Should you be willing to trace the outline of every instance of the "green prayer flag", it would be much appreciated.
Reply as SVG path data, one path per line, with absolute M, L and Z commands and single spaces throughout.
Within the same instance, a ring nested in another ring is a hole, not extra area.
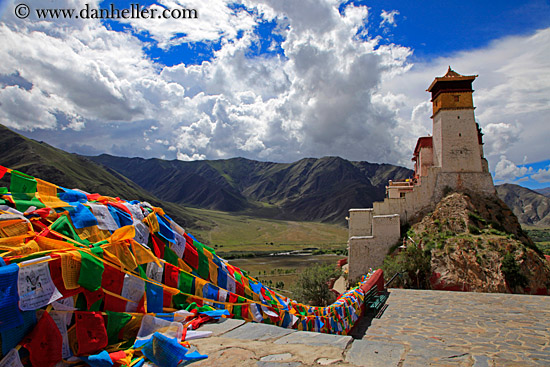
M 194 294 L 195 290 L 194 289 L 195 279 L 192 275 L 182 271 L 180 271 L 179 276 L 178 285 L 178 289 L 183 292 L 189 294 Z
M 172 296 L 172 303 L 174 308 L 179 309 L 184 309 L 189 308 L 188 301 L 187 303 L 188 296 L 181 293 L 177 293 L 179 294 Z
M 37 187 L 37 181 L 31 176 L 25 174 L 18 171 L 13 170 L 11 173 L 10 191 L 13 193 L 36 193 Z
M 236 281 L 242 284 L 242 277 L 240 273 L 236 271 L 234 273 L 234 277 Z
M 79 293 L 75 304 L 75 308 L 80 311 L 88 311 L 87 305 L 87 301 L 85 296 L 84 293 Z
M 12 198 L 18 211 L 25 212 L 29 207 L 34 206 L 38 208 L 43 208 L 45 207 L 36 196 L 36 181 L 33 177 L 17 171 L 12 171 L 11 174 L 10 189 Z
M 86 246 L 90 245 L 90 242 L 87 240 L 83 240 L 79 237 L 69 219 L 66 215 L 61 215 L 51 226 L 52 230 L 72 239 Z
M 33 177 L 27 175 L 17 171 L 12 171 L 10 185 L 10 190 L 17 209 L 23 212 L 27 210 L 29 207 L 34 206 L 38 208 L 42 208 L 46 206 L 36 198 L 37 182 Z
M 125 313 L 113 312 L 107 310 L 107 327 L 106 327 L 108 338 L 108 345 L 115 344 L 120 340 L 118 336 L 123 327 L 132 319 L 131 315 Z
M 191 311 L 195 309 L 197 309 L 197 305 L 196 302 L 191 302 L 193 303 L 189 304 L 185 310 L 187 311 Z
M 79 251 L 81 255 L 81 268 L 78 283 L 85 288 L 90 291 L 94 291 L 98 290 L 101 286 L 102 276 L 104 269 L 104 265 L 102 261 L 83 251 Z
M 178 267 L 178 255 L 171 249 L 170 249 L 169 245 L 165 245 L 164 254 L 164 260 L 169 263 L 177 267 Z
M 209 261 L 208 257 L 204 254 L 204 245 L 197 241 L 193 241 L 193 243 L 197 250 L 198 254 L 198 267 L 197 271 L 199 276 L 204 279 L 207 280 L 209 279 Z
M 103 302 L 103 298 L 101 299 L 100 299 L 91 305 L 88 311 L 100 311 Z
M 209 305 L 206 305 L 206 304 L 198 308 L 199 313 L 202 312 L 214 311 L 215 309 L 215 308 Z

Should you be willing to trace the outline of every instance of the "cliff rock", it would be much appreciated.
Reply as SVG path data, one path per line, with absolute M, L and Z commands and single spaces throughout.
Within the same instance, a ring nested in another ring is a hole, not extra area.
M 537 294 L 550 294 L 550 264 L 522 229 L 517 218 L 502 200 L 497 197 L 477 197 L 453 192 L 440 201 L 433 212 L 427 215 L 409 229 L 406 246 L 417 246 L 414 252 L 409 249 L 394 257 L 400 261 L 417 251 L 425 263 L 424 271 L 409 272 L 408 277 L 409 285 L 441 290 Z

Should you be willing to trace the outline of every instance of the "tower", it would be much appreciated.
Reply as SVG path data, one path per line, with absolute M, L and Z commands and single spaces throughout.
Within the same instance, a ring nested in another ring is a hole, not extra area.
M 450 68 L 443 77 L 436 77 L 427 90 L 432 93 L 433 114 L 433 166 L 441 168 L 441 172 L 486 172 L 486 162 L 483 156 L 481 135 L 474 114 L 473 93 L 472 84 L 477 75 L 464 76 L 457 73 Z

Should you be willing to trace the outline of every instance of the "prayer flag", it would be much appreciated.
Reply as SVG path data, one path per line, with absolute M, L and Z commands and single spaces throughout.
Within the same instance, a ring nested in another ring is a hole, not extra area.
M 48 367 L 53 366 L 62 359 L 62 336 L 56 324 L 48 312 L 44 312 L 42 316 L 33 330 L 23 341 L 23 346 L 29 351 L 31 363 L 33 367 Z
M 18 291 L 18 278 L 19 266 L 16 264 L 11 264 L 9 265 L 0 267 L 0 331 L 7 330 L 19 326 L 23 324 L 22 316 L 18 307 L 19 296 Z
M 78 343 L 78 355 L 91 354 L 95 353 L 106 347 L 108 344 L 108 338 L 103 316 L 98 312 L 75 311 L 76 319 L 76 335 Z

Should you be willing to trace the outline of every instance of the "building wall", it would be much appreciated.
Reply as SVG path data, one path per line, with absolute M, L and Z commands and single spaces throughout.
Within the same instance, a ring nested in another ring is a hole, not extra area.
M 385 257 L 388 253 L 390 248 L 400 240 L 400 218 L 398 214 L 392 215 L 372 216 L 372 236 L 356 236 L 350 237 L 348 244 L 348 259 L 349 267 L 348 280 L 350 284 L 355 283 L 362 275 L 367 274 L 370 268 L 376 269 L 382 266 Z
M 417 163 L 419 168 L 418 173 L 419 177 L 426 176 L 428 173 L 428 168 L 433 166 L 434 164 L 433 153 L 433 148 L 431 147 L 423 147 L 422 149 L 421 147 L 418 156 L 418 161 Z
M 468 92 L 455 92 L 457 93 L 447 92 L 441 93 L 437 96 L 433 102 L 433 112 L 434 116 L 441 108 L 454 108 L 458 109 L 465 108 L 473 108 L 473 99 L 472 95 L 473 91 Z
M 372 226 L 373 208 L 367 209 L 349 209 L 349 223 L 348 225 L 349 229 L 349 237 L 358 236 L 372 236 Z
M 473 109 L 463 109 L 459 110 L 440 110 L 434 117 L 434 150 L 436 153 L 438 164 L 444 172 L 483 172 L 483 167 L 481 161 L 481 154 L 479 146 L 477 128 Z

